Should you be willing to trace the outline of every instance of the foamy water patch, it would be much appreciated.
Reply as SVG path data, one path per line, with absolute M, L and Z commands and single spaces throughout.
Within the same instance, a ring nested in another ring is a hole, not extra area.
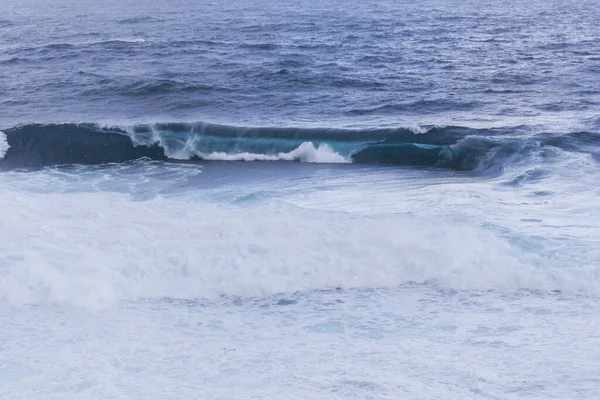
M 510 295 L 445 291 L 407 285 L 401 289 L 381 290 L 323 291 L 258 299 L 224 299 L 216 301 L 179 301 L 173 300 L 126 302 L 120 306 L 98 312 L 66 312 L 62 309 L 34 307 L 26 309 L 0 309 L 0 341 L 11 344 L 2 349 L 3 362 L 0 380 L 3 397 L 16 400 L 38 398 L 41 390 L 58 399 L 77 392 L 77 399 L 119 398 L 169 399 L 176 398 L 196 398 L 201 391 L 204 398 L 272 398 L 275 392 L 290 400 L 345 399 L 410 399 L 437 398 L 489 398 L 488 392 L 501 399 L 529 398 L 600 398 L 600 388 L 597 384 L 597 361 L 600 356 L 597 340 L 599 303 L 588 298 L 567 298 L 561 295 L 539 296 L 524 293 Z
M 297 161 L 311 163 L 348 163 L 352 161 L 335 152 L 328 144 L 323 144 L 316 146 L 311 142 L 304 142 L 297 148 L 287 153 L 283 152 L 274 155 L 250 153 L 247 152 L 231 154 L 223 152 L 215 152 L 208 154 L 199 154 L 200 158 L 207 160 L 238 161 Z
M 6 135 L 4 132 L 0 131 L 0 158 L 3 158 L 10 146 L 9 146 Z
M 115 42 L 130 43 L 134 44 L 138 43 L 145 43 L 146 41 L 145 39 L 141 38 L 118 38 L 114 39 L 111 39 L 107 41 L 100 43 Z
M 221 205 L 192 200 L 186 197 L 156 198 L 139 203 L 124 194 L 101 192 L 93 193 L 49 194 L 21 193 L 2 188 L 0 199 L 9 218 L 0 218 L 0 304 L 22 305 L 31 304 L 92 308 L 106 306 L 122 300 L 177 298 L 183 299 L 214 298 L 221 296 L 258 296 L 324 289 L 392 287 L 408 283 L 431 284 L 442 288 L 468 290 L 559 290 L 577 294 L 596 295 L 599 285 L 592 271 L 558 271 L 535 267 L 523 261 L 509 242 L 481 228 L 465 226 L 453 226 L 450 222 L 424 220 L 405 215 L 367 216 L 309 210 L 273 203 L 260 203 L 247 207 Z

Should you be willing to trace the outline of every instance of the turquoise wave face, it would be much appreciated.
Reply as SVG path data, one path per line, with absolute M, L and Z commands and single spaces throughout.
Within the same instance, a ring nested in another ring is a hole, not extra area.
M 530 161 L 534 163 L 553 156 L 551 149 L 558 148 L 568 151 L 598 154 L 600 135 L 587 132 L 575 132 L 564 134 L 525 133 L 524 128 L 478 129 L 459 127 L 435 127 L 412 130 L 408 128 L 357 130 L 314 128 L 240 127 L 205 123 L 187 124 L 167 124 L 139 125 L 128 127 L 104 127 L 94 124 L 81 124 L 25 125 L 4 130 L 6 149 L 0 163 L 4 168 L 25 167 L 37 167 L 68 164 L 100 164 L 124 162 L 144 158 L 159 161 L 179 160 L 184 162 L 213 161 L 289 161 L 323 163 L 348 163 L 446 169 L 460 171 L 499 171 L 504 166 L 514 162 Z

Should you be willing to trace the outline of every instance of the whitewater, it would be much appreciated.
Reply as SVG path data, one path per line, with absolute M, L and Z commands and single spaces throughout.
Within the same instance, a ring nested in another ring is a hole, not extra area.
M 600 155 L 599 6 L 594 2 L 514 1 L 510 4 L 428 0 L 417 3 L 371 0 L 351 5 L 341 0 L 299 2 L 177 0 L 173 2 L 83 1 L 0 1 L 0 399 L 593 399 L 600 398 L 600 211 Z
M 455 397 L 459 398 L 543 396 L 571 397 L 575 392 L 594 397 L 598 388 L 595 372 L 600 356 L 596 351 L 600 287 L 598 277 L 596 235 L 600 221 L 590 213 L 597 194 L 577 187 L 577 205 L 567 196 L 576 186 L 558 185 L 548 180 L 516 188 L 503 178 L 453 176 L 448 173 L 375 168 L 345 164 L 278 164 L 275 174 L 270 163 L 163 164 L 152 159 L 100 166 L 47 167 L 34 171 L 5 171 L 0 179 L 3 216 L 0 225 L 2 327 L 2 393 L 9 398 L 31 398 L 47 392 L 52 398 L 196 398 L 200 392 L 211 398 L 396 398 L 400 392 L 411 398 Z M 585 155 L 565 160 L 561 171 L 574 164 L 593 164 Z M 548 207 L 549 188 L 560 198 Z

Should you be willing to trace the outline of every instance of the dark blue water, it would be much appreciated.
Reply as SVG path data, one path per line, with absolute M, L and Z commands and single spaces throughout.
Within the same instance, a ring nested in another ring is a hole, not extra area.
M 315 146 L 324 145 L 347 161 L 472 170 L 485 169 L 522 156 L 532 146 L 553 145 L 598 156 L 600 88 L 600 9 L 594 1 L 567 5 L 557 1 L 513 1 L 490 4 L 430 1 L 417 2 L 368 1 L 356 5 L 341 1 L 318 3 L 221 1 L 180 1 L 159 3 L 107 2 L 100 7 L 91 2 L 3 2 L 0 24 L 0 129 L 8 133 L 9 152 L 3 162 L 5 166 L 34 166 L 67 163 L 119 162 L 139 158 L 226 158 L 239 153 L 269 155 L 288 154 L 307 140 Z M 302 161 L 332 161 L 331 157 L 309 157 L 303 152 L 285 157 Z M 154 132 L 152 137 L 135 138 L 131 132 Z M 132 148 L 140 142 L 166 150 Z M 120 135 L 127 131 L 134 144 Z
M 595 1 L 581 1 L 574 4 L 551 0 L 485 2 L 465 1 L 367 1 L 356 4 L 345 1 L 304 2 L 282 1 L 206 1 L 140 2 L 108 0 L 99 5 L 91 1 L 1 1 L 0 7 L 0 128 L 6 129 L 19 124 L 79 122 L 215 122 L 238 125 L 380 128 L 419 124 L 515 126 L 519 125 L 586 124 L 585 128 L 598 130 L 598 108 L 600 104 L 600 9 Z

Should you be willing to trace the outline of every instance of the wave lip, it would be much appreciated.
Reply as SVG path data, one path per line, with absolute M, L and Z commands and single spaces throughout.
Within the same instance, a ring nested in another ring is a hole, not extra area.
M 200 122 L 196 123 L 162 123 L 107 127 L 94 124 L 35 124 L 19 126 L 4 130 L 4 143 L 0 149 L 0 167 L 38 167 L 66 164 L 99 164 L 125 162 L 143 158 L 159 161 L 177 160 L 184 161 L 218 160 L 223 161 L 291 161 L 321 163 L 353 163 L 471 171 L 500 170 L 508 164 L 538 157 L 542 149 L 559 148 L 563 150 L 596 154 L 600 154 L 600 136 L 595 133 L 578 132 L 566 134 L 531 134 L 522 128 L 477 129 L 453 126 L 424 128 L 366 129 L 243 127 Z

